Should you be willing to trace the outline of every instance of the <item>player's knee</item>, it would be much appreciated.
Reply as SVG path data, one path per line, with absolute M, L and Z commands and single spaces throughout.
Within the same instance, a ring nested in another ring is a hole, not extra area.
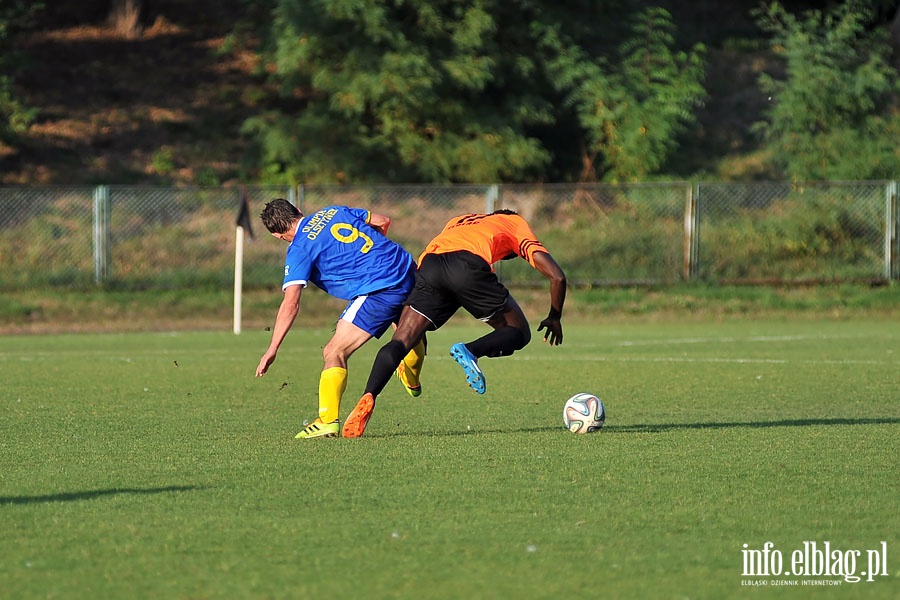
M 527 328 L 512 327 L 508 328 L 507 337 L 507 354 L 511 354 L 515 351 L 521 350 L 523 348 L 530 342 L 531 336 L 530 330 Z
M 376 358 L 377 361 L 383 363 L 385 368 L 393 369 L 400 363 L 408 351 L 405 344 L 397 340 L 391 340 L 380 349 Z
M 345 348 L 333 343 L 328 343 L 323 349 L 322 354 L 325 364 L 336 364 L 345 365 L 351 353 L 347 351 Z
M 406 348 L 413 348 L 417 343 L 421 336 L 422 335 L 412 330 L 402 329 L 398 329 L 394 334 L 390 343 L 398 343 L 402 345 Z
M 519 334 L 519 344 L 516 348 L 517 351 L 525 347 L 531 340 L 531 333 L 530 329 L 526 325 L 525 329 L 517 328 L 516 329 Z
M 407 344 L 402 341 L 398 340 L 392 340 L 385 346 L 388 348 L 391 355 L 398 355 L 402 358 L 408 350 L 407 348 Z
M 505 327 L 492 334 L 492 341 L 493 348 L 485 354 L 487 356 L 493 358 L 512 355 L 516 351 L 525 347 L 530 340 L 530 333 L 527 329 L 523 330 L 516 327 Z

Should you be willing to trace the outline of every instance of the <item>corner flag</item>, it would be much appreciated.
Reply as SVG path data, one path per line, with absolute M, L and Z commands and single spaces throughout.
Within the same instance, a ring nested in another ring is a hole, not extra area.
M 249 236 L 252 241 L 254 237 L 252 230 L 250 213 L 249 200 L 246 188 L 241 188 L 241 203 L 236 221 L 236 225 L 244 230 Z
M 236 221 L 235 260 L 234 285 L 234 303 L 233 330 L 235 334 L 239 334 L 241 330 L 242 277 L 243 263 L 243 255 L 244 233 L 248 234 L 252 241 L 253 235 L 250 216 L 249 198 L 245 187 L 241 187 L 241 204 Z

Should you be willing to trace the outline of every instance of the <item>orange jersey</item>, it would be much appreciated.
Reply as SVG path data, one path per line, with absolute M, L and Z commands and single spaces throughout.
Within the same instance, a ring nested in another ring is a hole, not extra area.
M 425 255 L 462 251 L 467 251 L 480 257 L 492 265 L 499 260 L 519 256 L 527 260 L 535 269 L 534 252 L 548 252 L 541 242 L 537 239 L 527 222 L 518 214 L 495 214 L 470 214 L 452 218 L 445 226 L 441 233 L 430 241 L 418 259 L 419 265 Z

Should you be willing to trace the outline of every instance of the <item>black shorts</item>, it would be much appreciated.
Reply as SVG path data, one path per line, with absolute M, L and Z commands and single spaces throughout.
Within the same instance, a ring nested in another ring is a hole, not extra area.
M 436 254 L 429 254 L 424 257 L 416 273 L 415 285 L 405 303 L 432 322 L 432 330 L 441 327 L 462 307 L 475 318 L 485 321 L 504 310 L 509 294 L 507 288 L 501 284 L 488 263 L 480 257 L 464 251 Z

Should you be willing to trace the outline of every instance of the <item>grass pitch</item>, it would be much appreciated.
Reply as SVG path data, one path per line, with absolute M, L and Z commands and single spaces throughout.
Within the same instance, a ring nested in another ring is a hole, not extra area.
M 0 532 L 0 589 L 4 598 L 294 598 L 312 596 L 383 598 L 724 598 L 753 596 L 889 598 L 900 597 L 900 326 L 886 319 L 774 319 L 708 323 L 626 323 L 566 326 L 564 346 L 549 349 L 538 337 L 513 357 L 481 360 L 489 388 L 483 398 L 470 390 L 447 348 L 487 332 L 485 327 L 452 325 L 431 335 L 421 398 L 409 399 L 395 378 L 382 395 L 364 438 L 298 441 L 292 438 L 315 413 L 320 354 L 330 330 L 295 329 L 266 378 L 252 377 L 269 332 L 4 337 L 0 353 Z M 866 550 L 887 548 L 885 574 L 853 584 L 840 577 L 747 575 L 744 550 L 761 550 L 767 541 L 784 557 L 783 572 L 806 541 L 861 554 L 855 572 L 866 571 Z M 581 390 L 601 396 L 609 414 L 603 432 L 580 436 L 563 429 L 561 412 L 564 399 Z M 353 408 L 380 342 L 374 341 L 352 358 L 342 417 Z M 832 582 L 829 591 L 807 585 L 812 580 Z

